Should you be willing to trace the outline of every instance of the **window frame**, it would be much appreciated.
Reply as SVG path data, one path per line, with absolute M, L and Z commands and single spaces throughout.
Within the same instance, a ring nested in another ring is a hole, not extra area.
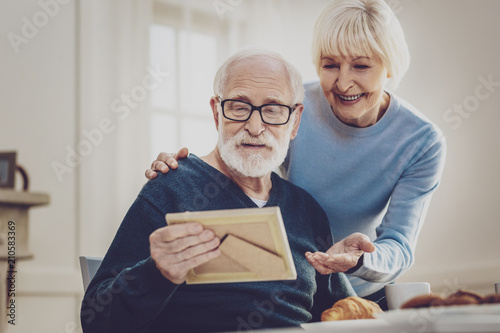
M 178 129 L 175 134 L 176 146 L 180 147 L 182 144 L 183 135 L 181 130 L 183 122 L 198 121 L 196 120 L 207 121 L 213 123 L 212 114 L 208 109 L 209 105 L 207 100 L 207 112 L 202 114 L 194 112 L 192 109 L 183 107 L 181 100 L 182 94 L 179 69 L 181 68 L 180 63 L 181 56 L 180 39 L 180 35 L 181 31 L 198 33 L 215 37 L 217 44 L 217 66 L 224 60 L 229 52 L 229 40 L 231 37 L 231 26 L 234 26 L 235 22 L 231 20 L 222 20 L 217 15 L 216 11 L 208 12 L 190 7 L 188 3 L 172 4 L 161 2 L 154 2 L 153 7 L 153 16 L 152 25 L 162 25 L 174 29 L 175 37 L 175 66 L 177 69 L 175 79 L 175 85 L 180 88 L 176 90 L 176 104 L 171 108 L 163 108 L 155 107 L 150 103 L 152 115 L 167 115 L 172 117 L 174 121 L 174 126 Z M 151 152 L 156 155 L 159 152 Z M 154 140 L 153 134 L 151 140 Z

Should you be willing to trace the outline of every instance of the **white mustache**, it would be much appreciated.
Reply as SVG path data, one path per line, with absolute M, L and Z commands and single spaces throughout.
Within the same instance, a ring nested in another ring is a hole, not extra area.
M 223 127 L 219 127 L 219 137 L 218 146 L 221 158 L 227 164 L 229 168 L 247 177 L 262 177 L 270 173 L 280 165 L 285 158 L 287 153 L 291 130 L 289 130 L 281 140 L 286 142 L 282 142 L 267 131 L 264 131 L 256 137 L 244 130 L 240 131 L 229 138 L 225 138 Z M 238 147 L 244 144 L 264 145 L 272 151 L 265 154 L 260 150 L 250 154 L 240 155 Z
M 234 142 L 238 145 L 246 144 L 259 145 L 264 145 L 272 148 L 273 149 L 277 148 L 277 143 L 270 133 L 266 132 L 261 133 L 259 136 L 250 136 L 247 132 L 243 131 L 233 137 Z

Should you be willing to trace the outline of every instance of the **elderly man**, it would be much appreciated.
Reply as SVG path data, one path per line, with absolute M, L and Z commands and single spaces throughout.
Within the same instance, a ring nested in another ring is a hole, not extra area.
M 215 96 L 211 98 L 210 103 L 219 137 L 217 146 L 209 155 L 200 158 L 192 154 L 178 163 L 183 167 L 166 174 L 161 174 L 146 184 L 129 210 L 83 300 L 81 318 L 84 332 L 174 332 L 231 331 L 273 327 L 296 326 L 306 322 L 319 320 L 321 312 L 332 305 L 337 300 L 354 294 L 343 274 L 322 275 L 307 261 L 306 252 L 325 251 L 330 233 L 329 224 L 324 212 L 313 198 L 303 190 L 282 179 L 272 171 L 280 165 L 285 158 L 290 140 L 296 136 L 303 110 L 303 89 L 300 75 L 297 70 L 278 55 L 266 51 L 247 49 L 236 54 L 226 61 L 217 72 L 214 82 Z M 188 285 L 184 283 L 189 270 L 220 256 L 219 241 L 213 232 L 196 223 L 166 225 L 165 214 L 175 212 L 260 207 L 268 205 L 280 207 L 298 277 L 296 281 L 277 281 Z M 362 238 L 351 244 L 342 241 L 337 250 L 351 257 L 350 263 L 356 263 L 363 250 L 372 251 L 372 244 Z

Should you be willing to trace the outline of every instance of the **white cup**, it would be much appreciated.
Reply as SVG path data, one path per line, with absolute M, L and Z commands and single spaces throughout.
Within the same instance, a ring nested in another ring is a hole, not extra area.
M 389 284 L 385 286 L 385 292 L 388 306 L 389 310 L 399 309 L 402 304 L 413 297 L 425 294 L 429 295 L 431 293 L 430 288 L 430 284 L 426 282 L 417 282 L 413 283 L 403 283 Z
M 495 283 L 495 292 L 496 294 L 500 294 L 500 282 L 496 282 L 498 283 Z

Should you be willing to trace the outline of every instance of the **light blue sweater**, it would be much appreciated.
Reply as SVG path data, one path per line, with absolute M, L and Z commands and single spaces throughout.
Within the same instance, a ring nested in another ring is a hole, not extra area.
M 413 264 L 415 247 L 433 192 L 439 184 L 444 164 L 446 147 L 444 138 L 440 130 L 409 104 L 389 92 L 391 100 L 387 111 L 380 121 L 371 127 L 359 128 L 349 126 L 341 122 L 334 114 L 320 87 L 319 82 L 305 83 L 306 94 L 304 103 L 305 107 L 298 135 L 292 142 L 285 166 L 286 176 L 293 183 L 307 190 L 320 204 L 327 214 L 331 224 L 334 240 L 339 241 L 355 231 L 367 234 L 374 241 L 376 252 L 364 255 L 363 266 L 349 277 L 358 295 L 367 296 L 379 290 L 387 283 L 393 281 Z

